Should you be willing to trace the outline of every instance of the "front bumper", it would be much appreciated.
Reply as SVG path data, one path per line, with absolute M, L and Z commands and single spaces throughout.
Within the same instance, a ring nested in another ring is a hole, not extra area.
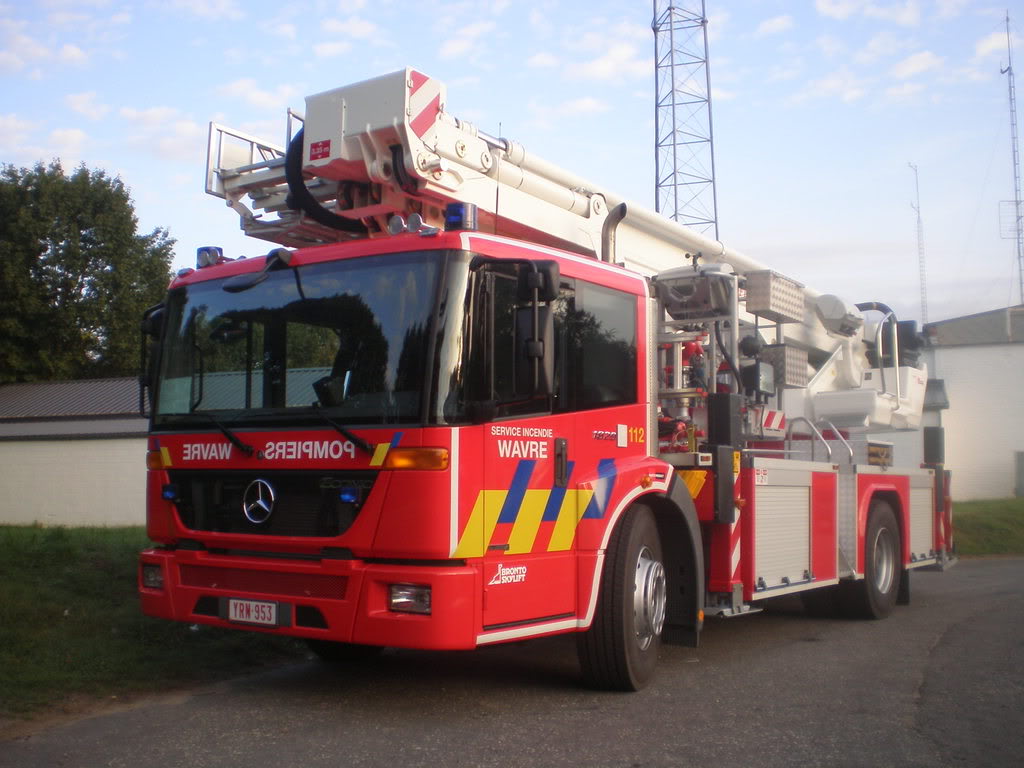
M 206 551 L 150 549 L 140 554 L 138 585 L 143 613 L 151 616 L 200 624 L 247 629 L 276 634 L 371 645 L 441 650 L 474 649 L 481 626 L 482 577 L 479 569 L 466 565 L 381 564 L 349 559 L 298 560 L 246 555 L 218 554 Z M 277 603 L 278 626 L 256 626 L 228 621 L 225 606 L 231 598 Z M 395 612 L 388 608 L 388 591 L 391 584 L 428 585 L 431 589 L 431 613 L 427 615 Z M 159 589 L 143 586 L 142 565 L 160 566 L 164 585 Z

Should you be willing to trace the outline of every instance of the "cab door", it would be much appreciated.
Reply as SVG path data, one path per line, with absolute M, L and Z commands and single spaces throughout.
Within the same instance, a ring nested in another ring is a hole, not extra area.
M 572 413 L 554 414 L 560 368 L 557 358 L 560 348 L 555 340 L 554 321 L 558 300 L 542 301 L 535 308 L 533 298 L 524 294 L 522 273 L 529 265 L 501 263 L 486 266 L 476 276 L 471 344 L 475 350 L 482 398 L 494 412 L 483 428 L 483 545 L 484 631 L 519 627 L 576 615 L 576 572 L 572 538 L 577 516 L 575 494 L 570 490 L 575 417 Z M 543 344 L 542 357 L 531 356 L 527 348 L 533 340 Z

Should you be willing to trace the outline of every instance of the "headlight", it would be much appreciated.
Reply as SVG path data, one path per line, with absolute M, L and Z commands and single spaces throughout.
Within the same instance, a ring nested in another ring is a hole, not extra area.
M 389 588 L 389 609 L 396 612 L 403 612 L 421 614 L 431 614 L 431 587 L 426 585 L 392 584 Z
M 162 569 L 159 564 L 154 564 L 142 563 L 142 583 L 143 587 L 151 589 L 163 589 L 164 581 Z

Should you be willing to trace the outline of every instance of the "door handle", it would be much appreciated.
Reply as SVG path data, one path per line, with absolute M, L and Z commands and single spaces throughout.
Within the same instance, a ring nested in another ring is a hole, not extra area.
M 555 444 L 554 459 L 555 463 L 554 470 L 554 487 L 566 487 L 568 483 L 568 474 L 567 439 L 563 438 L 555 438 Z

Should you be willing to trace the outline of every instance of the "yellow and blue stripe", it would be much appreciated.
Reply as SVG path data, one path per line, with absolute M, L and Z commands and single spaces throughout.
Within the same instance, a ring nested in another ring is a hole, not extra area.
M 607 511 L 616 476 L 614 459 L 601 460 L 598 467 L 598 478 L 591 488 L 552 487 L 544 489 L 528 488 L 537 461 L 524 459 L 518 462 L 508 489 L 485 489 L 478 493 L 471 513 L 453 554 L 457 558 L 481 557 L 492 547 L 507 555 L 535 552 L 553 552 L 571 550 L 579 522 L 583 519 L 602 519 Z M 567 468 L 570 480 L 576 463 L 570 461 Z

